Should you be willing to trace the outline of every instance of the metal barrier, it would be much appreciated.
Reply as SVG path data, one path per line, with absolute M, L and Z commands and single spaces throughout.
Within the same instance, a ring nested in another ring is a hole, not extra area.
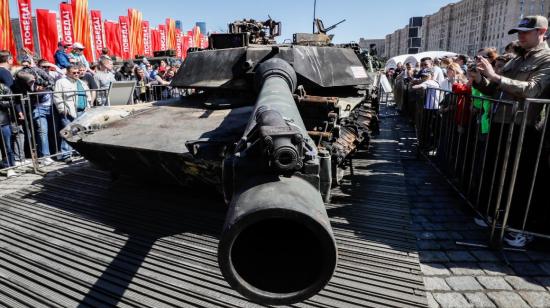
M 155 94 L 154 98 L 156 99 L 154 100 L 162 100 L 176 98 L 182 97 L 187 95 L 187 89 L 174 88 L 170 86 L 166 85 L 152 85 L 152 89 Z
M 105 92 L 105 89 L 97 90 L 55 92 L 51 91 L 32 92 L 25 95 L 17 94 L 0 96 L 0 100 L 5 108 L 1 109 L 8 115 L 11 124 L 2 126 L 2 137 L 1 141 L 2 157 L 1 171 L 13 170 L 23 165 L 31 165 L 35 173 L 41 173 L 41 167 L 52 163 L 52 157 L 61 160 L 68 160 L 75 152 L 61 137 L 58 132 L 69 123 L 84 112 L 84 110 L 78 110 L 76 102 L 79 97 L 83 97 L 87 103 L 86 109 L 92 105 L 92 99 L 98 96 L 99 92 Z M 56 107 L 56 101 L 60 103 L 59 108 Z M 69 107 L 72 103 L 73 107 Z
M 384 106 L 387 108 L 389 107 L 389 103 L 392 98 L 393 98 L 393 94 L 392 91 L 388 92 L 385 91 L 383 86 L 380 84 L 378 88 L 379 102 L 378 107 Z M 377 111 L 380 112 L 380 110 Z
M 7 174 L 14 169 L 20 166 L 28 163 L 26 159 L 27 155 L 25 154 L 26 144 L 31 145 L 32 141 L 25 138 L 31 136 L 27 134 L 31 129 L 27 120 L 28 109 L 25 108 L 28 98 L 18 94 L 0 95 L 0 117 L 2 121 L 0 124 L 0 158 L 1 156 L 0 170 L 8 172 Z M 32 157 L 32 151 L 29 151 Z
M 547 129 L 550 105 L 550 100 L 530 99 L 521 102 L 498 100 L 486 97 L 473 96 L 467 93 L 459 94 L 439 89 L 428 89 L 422 91 L 417 103 L 417 112 L 415 116 L 419 152 L 437 166 L 455 188 L 491 228 L 490 243 L 496 247 L 502 247 L 503 239 L 505 231 L 521 232 L 539 237 L 550 238 L 547 222 L 550 217 L 550 207 L 544 205 L 545 200 L 543 183 L 550 179 L 550 142 Z
M 184 89 L 174 88 L 168 85 L 149 84 L 151 85 L 138 86 L 135 87 L 134 101 L 137 103 L 141 103 L 157 101 L 169 99 L 176 98 L 187 95 L 188 90 Z

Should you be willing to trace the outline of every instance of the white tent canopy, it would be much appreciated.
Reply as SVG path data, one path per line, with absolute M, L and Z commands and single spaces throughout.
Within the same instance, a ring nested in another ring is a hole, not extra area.
M 411 55 L 409 54 L 404 54 L 406 55 L 401 55 L 393 57 L 386 62 L 385 69 L 396 68 L 398 63 L 404 63 L 405 59 L 406 59 Z
M 433 59 L 436 58 L 441 58 L 447 56 L 456 56 L 457 54 L 452 52 L 442 51 L 426 51 L 428 52 L 423 52 L 416 54 L 412 54 L 407 57 L 403 62 L 403 64 L 410 63 L 414 67 L 422 58 L 429 57 Z

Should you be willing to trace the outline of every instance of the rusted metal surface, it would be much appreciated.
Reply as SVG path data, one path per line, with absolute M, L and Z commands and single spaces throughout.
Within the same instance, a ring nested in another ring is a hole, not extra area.
M 321 137 L 325 139 L 328 139 L 332 137 L 332 133 L 328 132 L 316 131 L 308 131 L 308 135 L 312 137 L 318 138 Z
M 306 95 L 304 96 L 296 96 L 295 98 L 297 102 L 297 103 L 302 104 L 323 105 L 327 105 L 331 107 L 335 107 L 338 103 L 339 99 L 336 97 L 330 97 L 316 96 Z

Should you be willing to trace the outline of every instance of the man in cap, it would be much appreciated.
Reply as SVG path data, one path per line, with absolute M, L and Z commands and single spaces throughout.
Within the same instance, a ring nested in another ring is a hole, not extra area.
M 83 54 L 83 52 L 85 48 L 81 43 L 77 42 L 75 42 L 72 46 L 72 54 L 74 58 L 75 58 L 77 63 L 81 63 L 85 66 L 86 70 L 90 70 L 90 65 L 89 63 Z
M 542 16 L 527 16 L 521 20 L 517 27 L 510 30 L 508 34 L 517 34 L 519 47 L 516 56 L 500 69 L 500 74 L 496 73 L 488 60 L 482 57 L 477 57 L 477 72 L 473 86 L 483 93 L 494 97 L 522 102 L 527 98 L 548 98 L 550 94 L 550 50 L 544 39 L 548 28 L 548 19 Z M 525 212 L 530 189 L 528 184 L 533 179 L 539 143 L 543 136 L 540 128 L 544 118 L 543 104 L 532 104 L 526 112 L 526 129 L 522 145 L 524 150 L 519 162 L 518 171 L 513 197 L 508 223 L 513 227 L 520 229 Z M 542 200 L 547 201 L 542 183 L 547 183 L 550 166 L 541 163 L 536 174 L 536 182 L 527 223 L 528 226 L 545 225 L 548 232 L 547 220 L 550 216 L 549 207 Z M 500 104 L 494 104 L 491 130 L 498 131 L 502 130 L 507 131 L 512 128 L 515 124 L 512 113 Z M 523 247 L 533 238 L 522 233 L 508 233 L 504 239 L 510 246 Z M 516 144 L 520 129 L 515 126 L 513 143 Z M 489 151 L 498 146 L 490 140 Z M 488 159 L 496 159 L 495 154 L 487 154 Z M 540 158 L 544 160 L 549 154 L 543 152 Z M 513 164 L 512 157 L 508 163 Z M 509 191 L 506 186 L 503 191 Z
M 538 98 L 544 96 L 549 89 L 550 81 L 550 51 L 547 44 L 544 39 L 548 26 L 548 20 L 542 16 L 529 16 L 522 19 L 517 27 L 510 30 L 509 34 L 518 34 L 518 43 L 521 48 L 521 52 L 504 67 L 501 75 L 497 74 L 488 60 L 483 58 L 478 58 L 477 68 L 480 73 L 476 77 L 475 83 L 477 88 L 485 94 L 493 95 L 502 90 L 507 99 L 522 100 L 526 98 Z
M 55 64 L 62 69 L 66 69 L 70 64 L 69 56 L 67 53 L 68 48 L 72 46 L 71 45 L 67 43 L 63 43 L 62 41 L 58 43 L 58 49 L 54 55 L 55 60 Z

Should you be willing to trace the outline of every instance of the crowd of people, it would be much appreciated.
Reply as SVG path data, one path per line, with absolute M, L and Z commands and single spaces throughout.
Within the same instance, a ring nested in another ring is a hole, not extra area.
M 398 63 L 396 68 L 388 69 L 385 74 L 394 85 L 396 102 L 402 114 L 407 115 L 417 131 L 420 150 L 436 152 L 436 158 L 446 155 L 445 159 L 453 161 L 454 173 L 464 175 L 459 186 L 474 186 L 480 193 L 473 199 L 485 219 L 475 221 L 480 225 L 493 222 L 494 217 L 502 219 L 505 206 L 496 211 L 499 201 L 504 204 L 511 199 L 508 225 L 521 231 L 526 227 L 531 231 L 550 235 L 550 229 L 547 223 L 550 218 L 550 211 L 545 196 L 544 185 L 550 178 L 550 129 L 544 129 L 550 106 L 540 103 L 525 104 L 525 99 L 550 99 L 550 50 L 546 41 L 548 22 L 544 16 L 529 16 L 522 19 L 519 25 L 509 31 L 509 35 L 517 34 L 518 39 L 507 46 L 502 55 L 494 48 L 481 48 L 473 58 L 463 55 L 438 59 L 424 58 L 416 65 Z M 523 247 L 534 238 L 525 232 L 508 232 L 503 240 L 511 246 Z M 524 137 L 520 142 L 521 124 L 525 124 Z M 517 174 L 513 174 L 513 164 L 517 162 Z M 515 106 L 504 102 L 519 102 Z M 495 197 L 499 193 L 503 194 L 501 199 Z M 508 146 L 509 154 L 505 155 Z
M 121 81 L 135 81 L 135 88 L 133 98 L 134 103 L 147 102 L 161 97 L 161 92 L 165 91 L 180 67 L 179 61 L 170 66 L 163 60 L 157 65 L 153 65 L 144 57 L 138 65 L 132 61 L 124 62 L 119 68 L 115 66 L 108 49 L 104 49 L 101 56 L 97 62 L 88 61 L 83 53 L 85 46 L 77 42 L 71 45 L 60 42 L 54 55 L 55 63 L 51 63 L 45 59 L 35 59 L 30 51 L 26 49 L 21 50 L 19 63 L 15 66 L 15 60 L 8 50 L 0 50 L 0 142 L 1 158 L 0 169 L 7 169 L 6 175 L 9 177 L 17 175 L 13 167 L 29 163 L 31 138 L 30 130 L 34 129 L 38 157 L 40 157 L 40 164 L 48 165 L 54 162 L 52 158 L 71 163 L 74 150 L 59 136 L 58 132 L 80 115 L 93 106 L 105 106 L 108 102 L 108 90 L 112 82 Z M 31 102 L 28 107 L 23 103 L 23 96 Z

